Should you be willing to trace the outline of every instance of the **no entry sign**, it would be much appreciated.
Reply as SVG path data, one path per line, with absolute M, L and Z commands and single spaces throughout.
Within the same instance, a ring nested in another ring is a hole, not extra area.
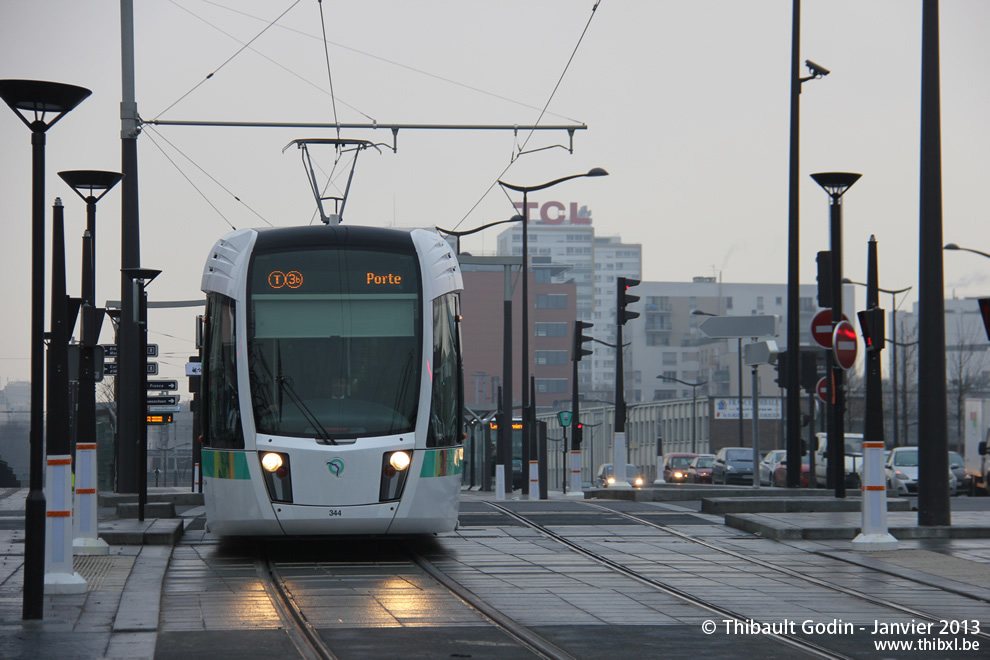
M 849 321 L 842 320 L 836 327 L 833 336 L 833 352 L 837 362 L 843 369 L 848 370 L 853 366 L 856 358 L 858 345 L 855 330 Z

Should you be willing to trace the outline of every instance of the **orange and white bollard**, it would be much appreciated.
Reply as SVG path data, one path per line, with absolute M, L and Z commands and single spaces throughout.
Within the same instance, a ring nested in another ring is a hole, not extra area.
M 46 594 L 73 594 L 84 593 L 88 590 L 85 580 L 79 573 L 74 572 L 72 546 L 72 532 L 73 518 L 72 514 L 71 471 L 72 458 L 68 455 L 48 455 L 46 473 L 47 498 L 45 576 L 44 581 Z
M 533 500 L 538 500 L 540 495 L 539 484 L 539 476 L 538 461 L 532 459 L 529 463 L 529 490 L 528 499 Z
M 98 509 L 96 443 L 76 443 L 75 502 L 73 521 L 74 540 L 72 546 L 75 555 L 109 555 L 109 545 L 98 537 Z
M 853 549 L 865 551 L 896 550 L 899 541 L 888 532 L 885 476 L 883 465 L 884 442 L 880 441 L 867 441 L 862 442 L 864 460 L 862 484 L 862 532 L 852 541 Z

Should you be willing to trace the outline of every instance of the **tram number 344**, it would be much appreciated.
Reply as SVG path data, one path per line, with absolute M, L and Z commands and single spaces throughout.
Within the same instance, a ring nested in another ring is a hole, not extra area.
M 338 509 L 330 509 L 328 513 L 330 517 L 341 517 L 342 515 L 342 510 Z

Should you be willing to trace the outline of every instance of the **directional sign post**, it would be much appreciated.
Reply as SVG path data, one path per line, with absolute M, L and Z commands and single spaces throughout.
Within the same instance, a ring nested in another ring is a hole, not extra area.
M 736 338 L 777 336 L 777 317 L 772 315 L 754 315 L 752 316 L 715 316 L 706 318 L 698 327 L 704 334 L 711 338 Z
M 849 321 L 843 320 L 837 325 L 833 334 L 833 353 L 838 364 L 845 370 L 849 370 L 854 364 L 856 358 L 858 346 L 855 329 Z
M 147 396 L 146 401 L 149 406 L 155 405 L 168 406 L 174 406 L 179 404 L 179 395 L 167 395 L 165 396 Z
M 160 381 L 147 381 L 147 389 L 150 391 L 173 391 L 178 390 L 178 380 L 162 380 Z

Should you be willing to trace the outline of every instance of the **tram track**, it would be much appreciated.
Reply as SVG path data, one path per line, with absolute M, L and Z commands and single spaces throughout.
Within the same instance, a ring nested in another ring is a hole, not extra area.
M 446 593 L 457 599 L 476 613 L 479 618 L 503 633 L 511 640 L 537 657 L 549 660 L 576 660 L 574 656 L 502 612 L 446 574 L 414 547 L 414 541 L 400 546 L 406 554 L 410 564 L 417 567 Z M 286 583 L 279 569 L 279 563 L 263 553 L 255 559 L 256 570 L 265 591 L 279 615 L 288 636 L 302 657 L 308 660 L 337 660 L 337 656 L 307 617 L 305 611 Z M 333 562 L 326 562 L 332 573 Z
M 708 549 L 736 559 L 745 561 L 782 575 L 799 579 L 804 582 L 887 610 L 896 615 L 904 615 L 935 624 L 946 618 L 848 587 L 828 582 L 770 562 L 743 554 L 646 519 L 607 507 L 582 501 L 582 505 L 661 531 L 680 540 L 695 543 Z M 674 585 L 646 575 L 558 533 L 501 504 L 490 502 L 486 503 L 501 513 L 584 556 L 625 576 L 708 611 L 742 624 L 753 620 L 753 616 L 732 609 L 698 596 Z M 803 651 L 816 657 L 839 658 L 849 657 L 839 652 L 800 636 L 786 633 L 766 635 L 781 643 Z M 990 639 L 990 635 L 981 631 L 970 635 L 984 639 Z M 955 596 L 962 595 L 950 590 L 939 590 Z
M 799 579 L 810 584 L 849 596 L 868 603 L 932 622 L 937 623 L 945 618 L 911 607 L 811 576 L 792 569 L 729 549 L 663 525 L 632 514 L 589 502 L 580 502 L 585 506 L 625 518 L 720 553 L 761 567 L 775 572 Z M 967 598 L 985 603 L 990 603 L 990 596 L 985 597 L 942 588 L 927 582 L 922 582 L 906 577 L 897 576 L 903 579 L 937 589 L 946 593 Z M 972 635 L 990 641 L 990 633 L 980 632 Z

